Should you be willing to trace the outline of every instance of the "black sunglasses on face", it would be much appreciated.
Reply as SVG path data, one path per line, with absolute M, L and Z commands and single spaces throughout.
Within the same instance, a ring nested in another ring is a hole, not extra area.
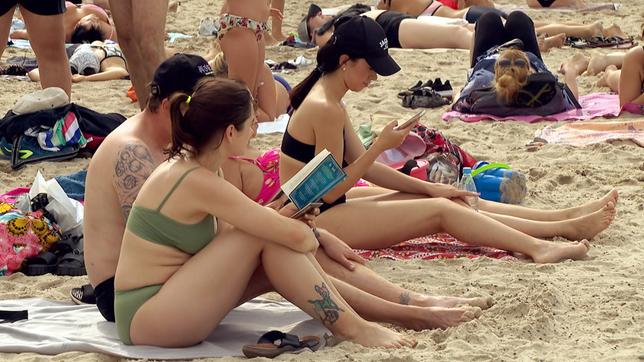
M 504 67 L 502 68 L 510 67 L 514 65 L 518 67 L 527 67 L 528 63 L 523 59 L 517 59 L 513 60 L 507 59 L 501 59 L 496 61 L 499 67 Z

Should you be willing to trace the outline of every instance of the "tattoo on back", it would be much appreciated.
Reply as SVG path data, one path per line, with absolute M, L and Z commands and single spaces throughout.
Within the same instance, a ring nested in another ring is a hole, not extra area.
M 331 298 L 329 289 L 327 287 L 324 282 L 319 286 L 314 286 L 315 290 L 323 299 L 311 300 L 307 301 L 312 304 L 314 308 L 315 314 L 316 312 L 320 319 L 324 324 L 334 324 L 339 318 L 339 312 L 344 312 Z
M 404 292 L 400 294 L 400 304 L 407 305 L 411 304 L 410 303 L 411 297 L 409 292 Z
M 120 202 L 124 218 L 127 220 L 133 203 L 141 187 L 156 165 L 147 146 L 140 143 L 131 143 L 125 145 L 119 150 L 116 161 L 113 178 L 114 186 Z

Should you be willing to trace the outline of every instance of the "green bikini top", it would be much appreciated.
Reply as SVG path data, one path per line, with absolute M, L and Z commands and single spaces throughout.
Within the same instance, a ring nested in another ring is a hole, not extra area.
M 216 232 L 216 219 L 211 215 L 207 215 L 200 222 L 193 224 L 187 224 L 179 222 L 162 214 L 160 211 L 168 199 L 188 174 L 200 166 L 188 170 L 181 176 L 156 209 L 152 209 L 134 205 L 131 209 L 127 223 L 127 229 L 142 238 L 151 242 L 163 245 L 174 247 L 188 254 L 194 254 L 196 253 L 214 239 Z

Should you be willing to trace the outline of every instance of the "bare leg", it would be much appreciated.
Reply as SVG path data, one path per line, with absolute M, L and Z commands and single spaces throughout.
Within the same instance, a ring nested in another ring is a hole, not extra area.
M 321 275 L 306 254 L 302 254 L 272 243 L 265 243 L 238 231 L 218 235 L 217 241 L 209 244 L 195 255 L 170 277 L 157 294 L 144 303 L 134 316 L 131 326 L 131 335 L 133 343 L 172 347 L 188 346 L 202 341 L 239 301 L 252 274 L 262 262 L 267 276 L 278 292 L 312 316 L 321 319 L 333 333 L 366 346 L 385 346 L 390 347 L 413 346 L 413 341 L 376 324 L 365 321 L 349 309 L 343 310 L 344 300 L 327 287 L 329 283 L 325 276 Z M 296 277 L 292 271 L 297 271 Z
M 596 85 L 602 87 L 608 87 L 614 92 L 619 94 L 619 85 L 621 74 L 621 70 L 618 70 L 616 66 L 612 65 L 608 65 L 599 80 L 597 81 Z
M 442 198 L 393 201 L 382 201 L 376 197 L 349 200 L 346 204 L 336 206 L 322 213 L 317 219 L 317 224 L 341 238 L 352 247 L 375 249 L 387 247 L 412 238 L 439 232 L 447 232 L 461 240 L 477 245 L 489 246 L 505 250 L 519 252 L 529 256 L 536 262 L 547 263 L 560 261 L 564 259 L 579 259 L 586 255 L 589 245 L 585 240 L 581 243 L 554 243 L 524 234 L 482 214 Z M 462 228 L 465 223 L 468 228 Z M 404 219 L 398 216 L 405 215 Z
M 606 69 L 609 65 L 613 65 L 617 68 L 621 68 L 624 59 L 625 53 L 615 53 L 605 54 L 595 53 L 591 55 L 587 70 L 587 75 L 595 75 L 600 73 Z
M 263 42 L 258 41 L 254 33 L 248 29 L 242 28 L 234 28 L 226 33 L 224 37 L 219 41 L 221 48 L 225 55 L 228 66 L 228 78 L 243 81 L 251 91 L 256 98 L 258 95 L 258 90 L 259 80 L 262 74 L 264 57 L 264 46 Z
M 589 38 L 595 36 L 603 36 L 603 28 L 601 22 L 596 22 L 589 25 L 576 25 L 554 24 L 543 25 L 535 28 L 538 34 L 544 33 L 551 34 L 549 35 L 564 33 L 568 36 L 573 36 L 583 38 Z
M 547 52 L 553 48 L 559 48 L 563 47 L 565 42 L 566 34 L 561 33 L 556 35 L 547 37 L 539 35 L 538 37 L 541 52 Z
M 261 71 L 259 75 L 259 84 L 257 92 L 257 100 L 260 112 L 258 112 L 258 122 L 274 121 L 277 116 L 277 96 L 276 83 L 272 75 L 270 68 L 262 62 Z
M 41 88 L 56 87 L 62 88 L 69 95 L 71 95 L 71 73 L 64 45 L 65 41 L 65 37 L 63 21 L 63 14 L 45 16 L 35 14 L 22 7 L 21 11 L 28 31 L 31 35 L 31 45 L 37 58 L 41 75 Z
M 286 36 L 283 34 L 282 29 L 283 20 L 276 16 L 272 16 L 271 31 L 272 38 L 277 41 L 282 41 L 286 39 Z M 285 0 L 272 0 L 272 7 L 277 9 L 284 14 L 284 8 Z
M 15 6 L 10 9 L 4 14 L 0 18 L 0 39 L 3 39 L 0 42 L 0 57 L 2 56 L 5 49 L 7 45 L 6 39 L 8 39 L 9 34 L 13 15 L 15 11 Z
M 560 67 L 560 72 L 564 74 L 564 78 L 565 82 L 577 99 L 579 95 L 578 87 L 576 78 L 587 69 L 589 60 L 580 53 L 576 54 Z
M 628 51 L 625 57 L 621 72 L 619 85 L 620 107 L 627 103 L 644 104 L 644 95 L 642 92 L 642 84 L 644 84 L 644 48 L 639 46 Z
M 449 308 L 464 305 L 476 306 L 485 309 L 489 308 L 492 304 L 491 298 L 479 297 L 481 298 L 469 298 L 442 296 L 430 296 L 408 290 L 401 287 L 387 280 L 374 271 L 363 265 L 357 264 L 355 270 L 351 271 L 333 260 L 325 253 L 323 249 L 319 249 L 316 254 L 316 258 L 326 273 L 361 290 L 390 302 L 423 307 L 442 307 Z
M 446 25 L 429 23 L 414 19 L 406 19 L 401 22 L 399 33 L 400 42 L 403 48 L 424 49 L 439 48 L 462 49 L 470 49 L 474 38 L 474 33 L 463 26 L 457 25 Z

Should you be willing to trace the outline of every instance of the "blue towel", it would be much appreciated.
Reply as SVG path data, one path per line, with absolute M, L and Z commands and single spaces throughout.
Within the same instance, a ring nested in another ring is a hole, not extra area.
M 73 199 L 80 201 L 84 201 L 85 185 L 87 170 L 80 170 L 82 171 L 68 175 L 54 177 L 68 196 Z

